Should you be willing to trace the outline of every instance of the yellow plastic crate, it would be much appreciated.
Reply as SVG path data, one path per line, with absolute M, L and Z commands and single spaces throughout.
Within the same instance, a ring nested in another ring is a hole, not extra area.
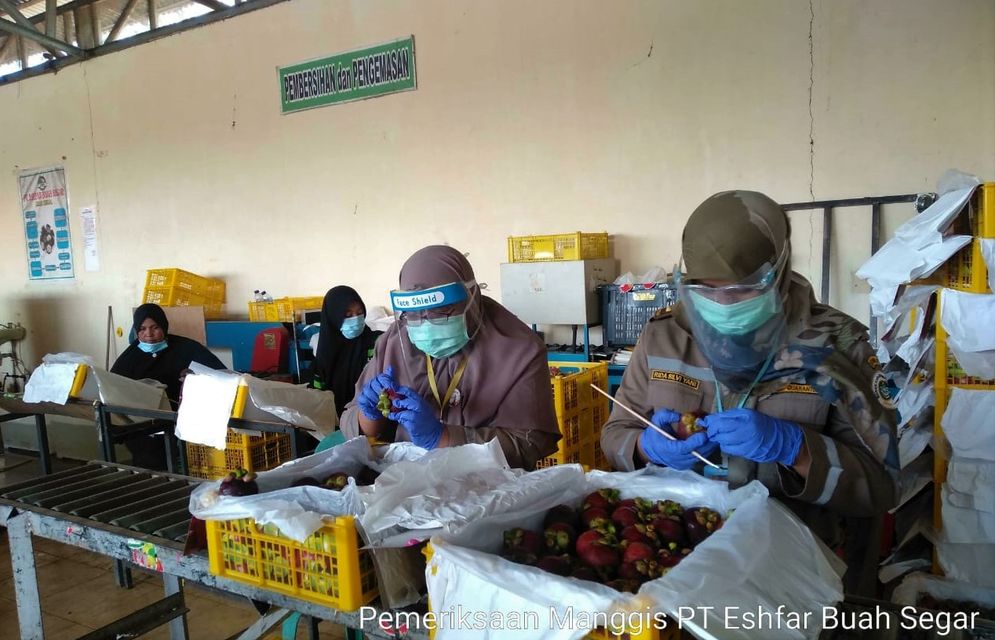
M 186 443 L 186 450 L 188 475 L 211 480 L 221 478 L 240 468 L 255 473 L 272 469 L 292 459 L 290 435 L 280 433 L 262 433 L 258 436 L 242 433 L 229 428 L 226 438 L 226 449 L 219 450 L 209 446 L 191 443 Z
M 995 238 L 995 182 L 988 182 L 979 186 L 971 202 L 973 216 L 971 220 L 972 230 L 972 235 L 983 238 Z
M 990 292 L 987 281 L 988 271 L 981 252 L 980 238 L 995 239 L 995 183 L 985 183 L 979 187 L 954 224 L 954 233 L 974 236 L 972 242 L 959 251 L 938 271 L 941 275 L 939 284 L 946 287 L 967 292 L 982 293 Z
M 256 473 L 274 468 L 292 459 L 290 434 L 263 432 L 256 436 L 229 429 L 226 435 L 226 448 L 221 450 L 208 446 L 186 442 L 187 465 L 188 475 L 212 480 L 226 476 L 230 472 L 241 469 Z M 248 399 L 248 387 L 241 383 L 237 390 L 231 414 L 233 418 L 242 418 Z
M 560 362 L 551 361 L 548 366 L 559 368 L 560 375 L 551 377 L 554 406 L 562 437 L 558 444 L 558 450 L 537 462 L 537 469 L 562 464 L 578 463 L 593 469 L 608 469 L 607 463 L 600 449 L 600 436 L 601 430 L 608 417 L 608 399 L 591 388 L 592 384 L 608 392 L 608 363 Z
M 250 322 L 295 322 L 297 312 L 307 310 L 322 309 L 324 297 L 287 297 L 277 299 L 271 302 L 248 302 Z
M 163 306 L 200 306 L 204 308 L 205 318 L 212 319 L 222 318 L 223 314 L 222 309 L 224 304 L 186 290 L 173 287 L 147 287 L 143 293 L 143 303 L 153 303 Z
M 610 257 L 609 236 L 607 232 L 597 233 L 577 233 L 508 237 L 508 261 L 513 263 L 526 262 L 558 261 L 606 258 Z
M 154 287 L 159 288 L 173 288 L 183 290 L 197 295 L 215 302 L 224 302 L 226 290 L 224 281 L 214 278 L 209 278 L 176 268 L 148 269 L 145 284 L 146 289 Z
M 362 551 L 353 516 L 340 516 L 333 519 L 328 518 L 325 525 L 302 543 L 282 536 L 273 526 L 258 526 L 253 519 L 206 521 L 210 573 L 343 611 L 354 611 L 376 598 L 378 593 L 375 571 L 369 551 Z

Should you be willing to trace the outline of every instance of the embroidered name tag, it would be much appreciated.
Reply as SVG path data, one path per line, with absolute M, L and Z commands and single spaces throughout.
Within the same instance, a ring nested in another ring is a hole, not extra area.
M 791 383 L 777 390 L 776 393 L 792 393 L 813 394 L 817 393 L 813 386 L 806 384 Z
M 681 384 L 697 391 L 700 386 L 700 381 L 678 372 L 655 370 L 651 370 L 651 379 L 657 381 L 666 381 Z

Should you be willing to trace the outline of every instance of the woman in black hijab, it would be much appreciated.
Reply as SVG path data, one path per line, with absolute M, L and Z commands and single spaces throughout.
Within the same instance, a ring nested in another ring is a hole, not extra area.
M 312 385 L 315 389 L 332 390 L 337 413 L 340 417 L 347 403 L 353 399 L 356 381 L 373 354 L 373 348 L 377 338 L 382 332 L 372 330 L 365 325 L 366 307 L 358 293 L 349 286 L 337 286 L 328 291 L 324 299 L 321 312 L 318 344 L 314 362 L 314 374 Z
M 188 338 L 168 333 L 168 321 L 162 308 L 155 304 L 143 304 L 134 311 L 133 328 L 137 338 L 117 359 L 110 372 L 134 379 L 154 379 L 166 385 L 166 394 L 174 411 L 178 407 L 182 379 L 193 361 L 214 369 L 225 369 L 224 364 L 202 344 Z M 160 437 L 139 435 L 126 438 L 125 443 L 132 455 L 135 466 L 161 470 L 166 469 L 164 446 Z

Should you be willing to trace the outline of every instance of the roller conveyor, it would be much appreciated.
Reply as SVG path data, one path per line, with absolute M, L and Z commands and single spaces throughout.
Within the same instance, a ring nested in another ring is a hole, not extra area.
M 185 537 L 190 518 L 187 506 L 190 494 L 196 485 L 197 481 L 176 476 L 107 463 L 91 463 L 68 471 L 0 489 L 0 497 L 16 508 L 40 508 L 148 534 L 158 531 L 168 531 L 173 537 L 169 540 L 180 541 Z

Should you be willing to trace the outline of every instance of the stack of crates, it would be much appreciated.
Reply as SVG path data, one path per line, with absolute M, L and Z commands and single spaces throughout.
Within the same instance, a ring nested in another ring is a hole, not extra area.
M 202 276 L 176 268 L 148 269 L 143 296 L 143 303 L 153 303 L 163 306 L 203 306 L 205 318 L 217 319 L 222 317 L 222 308 L 225 301 L 225 284 L 223 280 Z
M 577 232 L 566 234 L 543 235 L 508 237 L 508 262 L 512 263 L 601 259 L 611 257 L 608 232 L 586 233 Z
M 979 186 L 955 225 L 954 232 L 973 235 L 972 242 L 952 257 L 944 266 L 942 272 L 942 282 L 946 288 L 973 293 L 990 294 L 987 268 L 981 253 L 981 239 L 995 239 L 995 183 L 986 183 Z M 969 376 L 960 366 L 948 345 L 948 338 L 940 320 L 936 324 L 935 359 L 935 395 L 934 432 L 938 441 L 943 441 L 942 418 L 954 388 L 995 391 L 995 379 L 989 380 Z M 946 480 L 948 462 L 944 448 L 940 447 L 935 451 L 934 464 L 934 483 L 936 488 L 934 498 L 934 524 L 938 530 L 942 527 L 941 494 L 939 488 Z M 938 309 L 942 310 L 942 300 L 938 300 Z
M 200 444 L 186 443 L 186 451 L 188 475 L 211 480 L 221 478 L 238 469 L 243 469 L 256 473 L 274 468 L 292 459 L 290 435 L 281 433 L 263 433 L 253 435 L 229 429 L 226 438 L 226 448 L 222 450 Z M 239 385 L 231 416 L 237 418 L 243 417 L 245 405 L 248 400 L 248 386 Z
M 539 461 L 536 466 L 542 468 L 560 464 L 577 463 L 591 469 L 609 469 L 600 447 L 601 430 L 609 416 L 609 399 L 592 389 L 592 384 L 604 391 L 608 392 L 608 367 L 606 362 L 591 363 L 577 362 L 550 362 L 551 380 L 555 410 L 562 437 L 558 444 L 557 452 Z
M 325 298 L 321 296 L 313 297 L 285 297 L 270 301 L 254 301 L 248 303 L 250 322 L 296 322 L 297 314 L 302 311 L 321 309 Z

